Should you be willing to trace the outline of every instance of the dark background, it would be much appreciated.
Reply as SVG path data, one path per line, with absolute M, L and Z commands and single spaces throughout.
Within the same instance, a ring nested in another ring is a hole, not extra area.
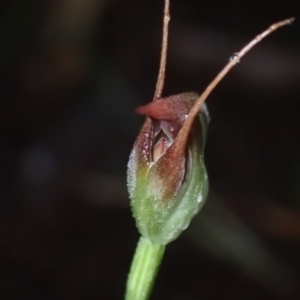
M 131 214 L 126 187 L 126 166 L 130 150 L 144 118 L 134 113 L 134 108 L 151 101 L 154 91 L 160 53 L 163 1 L 143 0 L 54 0 L 0 1 L 0 267 L 0 299 L 122 299 L 128 270 L 138 236 Z M 292 25 L 278 30 L 251 51 L 217 88 L 207 101 L 211 117 L 206 154 L 206 160 L 210 181 L 210 193 L 205 207 L 179 239 L 169 245 L 151 299 L 197 300 L 223 299 L 300 299 L 300 118 L 300 26 L 299 19 Z M 292 16 L 299 17 L 299 0 L 221 1 L 171 0 L 171 15 L 169 53 L 164 96 L 193 90 L 201 92 L 228 60 L 230 56 L 272 23 Z

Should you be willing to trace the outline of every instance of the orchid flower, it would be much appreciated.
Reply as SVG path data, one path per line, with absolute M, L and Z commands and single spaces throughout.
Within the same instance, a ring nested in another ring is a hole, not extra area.
M 163 35 L 161 59 L 159 73 L 153 101 L 136 109 L 137 113 L 148 116 L 137 137 L 130 155 L 127 174 L 129 194 L 134 217 L 141 236 L 140 240 L 137 246 L 128 279 L 125 297 L 126 300 L 145 300 L 149 298 L 164 252 L 166 245 L 178 237 L 183 230 L 187 228 L 191 220 L 204 204 L 208 190 L 208 183 L 207 174 L 204 162 L 204 150 L 208 126 L 209 116 L 204 102 L 216 86 L 241 59 L 246 53 L 265 37 L 280 27 L 292 23 L 294 18 L 287 19 L 274 24 L 257 36 L 248 44 L 238 52 L 231 56 L 228 63 L 208 86 L 200 96 L 195 93 L 184 93 L 167 97 L 161 97 L 165 75 L 169 14 L 169 0 L 165 0 Z
M 201 110 L 198 118 L 196 118 L 193 125 L 183 138 L 179 133 L 183 129 L 190 111 L 198 97 L 196 93 L 190 92 L 159 99 L 137 109 L 138 113 L 148 116 L 135 142 L 128 164 L 128 187 L 134 216 L 140 233 L 154 243 L 165 245 L 176 238 L 189 224 L 192 218 L 199 210 L 206 198 L 208 189 L 208 183 L 206 169 L 204 163 L 204 149 L 209 118 L 205 104 Z

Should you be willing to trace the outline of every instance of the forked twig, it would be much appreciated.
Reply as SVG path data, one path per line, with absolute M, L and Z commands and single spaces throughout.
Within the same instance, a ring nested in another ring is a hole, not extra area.
M 276 30 L 280 27 L 291 24 L 295 18 L 291 18 L 275 23 L 268 28 L 260 34 L 255 37 L 254 39 L 238 52 L 233 55 L 230 59 L 228 63 L 223 69 L 207 87 L 203 93 L 199 96 L 189 114 L 187 119 L 182 128 L 178 134 L 177 138 L 184 142 L 187 138 L 194 120 L 200 110 L 202 105 L 209 95 L 217 85 L 236 64 L 240 62 L 241 58 L 251 49 L 259 42 L 268 35 Z
M 169 6 L 170 8 L 170 0 L 165 0 L 164 14 L 163 29 L 162 47 L 161 52 L 160 64 L 158 76 L 156 86 L 154 97 L 154 101 L 160 98 L 161 98 L 162 91 L 164 86 L 165 75 L 166 63 L 167 54 L 168 38 L 168 26 L 170 19 Z

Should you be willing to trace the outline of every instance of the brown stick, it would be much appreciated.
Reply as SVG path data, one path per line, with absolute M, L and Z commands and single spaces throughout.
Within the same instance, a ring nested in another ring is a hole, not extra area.
M 235 53 L 230 59 L 229 62 L 223 69 L 207 87 L 205 90 L 195 103 L 189 114 L 187 119 L 182 128 L 178 134 L 177 139 L 182 141 L 180 142 L 185 142 L 187 138 L 194 120 L 198 113 L 202 105 L 207 98 L 217 85 L 227 74 L 236 64 L 240 62 L 241 58 L 252 48 L 259 42 L 268 35 L 278 29 L 279 27 L 291 24 L 295 18 L 291 18 L 278 22 L 272 25 L 262 33 L 258 35 L 239 52 Z
M 162 91 L 164 86 L 165 75 L 166 63 L 167 56 L 168 36 L 168 26 L 170 19 L 169 6 L 170 8 L 170 0 L 165 0 L 164 14 L 163 25 L 163 32 L 162 45 L 160 63 L 159 71 L 156 86 L 154 97 L 154 101 L 160 98 L 161 98 Z

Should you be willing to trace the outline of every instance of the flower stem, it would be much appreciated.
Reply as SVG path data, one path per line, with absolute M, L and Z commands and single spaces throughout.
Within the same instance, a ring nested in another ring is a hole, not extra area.
M 165 249 L 165 245 L 154 244 L 149 240 L 143 237 L 141 237 L 138 243 L 132 263 L 128 278 L 126 292 L 125 296 L 125 300 L 145 300 L 149 298 L 155 280 Z

